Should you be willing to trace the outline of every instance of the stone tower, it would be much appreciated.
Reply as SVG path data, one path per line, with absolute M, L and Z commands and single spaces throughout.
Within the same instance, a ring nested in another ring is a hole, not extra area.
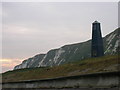
M 103 42 L 101 31 L 100 23 L 97 21 L 96 21 L 92 23 L 92 36 L 91 49 L 91 57 L 96 57 L 103 56 L 104 55 Z

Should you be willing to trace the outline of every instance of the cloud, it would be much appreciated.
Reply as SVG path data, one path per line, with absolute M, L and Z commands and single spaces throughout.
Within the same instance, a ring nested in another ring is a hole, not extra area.
M 7 70 L 12 70 L 14 67 L 15 66 L 21 63 L 21 60 L 19 59 L 0 59 L 0 63 L 2 63 L 2 72 L 9 71 Z

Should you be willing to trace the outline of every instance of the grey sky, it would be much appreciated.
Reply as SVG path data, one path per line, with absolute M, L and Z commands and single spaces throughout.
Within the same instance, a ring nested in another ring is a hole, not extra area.
M 102 25 L 102 30 L 103 36 L 104 36 L 110 32 L 111 32 L 117 28 L 118 22 L 117 24 L 118 18 L 118 11 L 117 2 L 105 3 L 106 2 L 101 3 L 97 3 L 93 2 L 89 3 L 88 2 L 84 3 L 80 2 L 66 2 L 68 3 L 62 2 L 55 3 L 51 2 L 52 3 L 44 2 L 35 2 L 29 3 L 31 2 L 25 3 L 26 2 L 21 3 L 17 3 L 13 2 L 10 3 L 6 2 L 7 3 L 3 3 L 2 9 L 3 9 L 2 13 L 3 17 L 2 16 L 3 22 L 3 41 L 2 39 L 3 47 L 3 58 L 8 58 L 13 59 L 17 58 L 18 59 L 27 58 L 35 55 L 39 53 L 45 53 L 49 50 L 52 49 L 57 48 L 64 45 L 69 44 L 81 42 L 91 39 L 91 25 L 94 20 L 98 20 Z

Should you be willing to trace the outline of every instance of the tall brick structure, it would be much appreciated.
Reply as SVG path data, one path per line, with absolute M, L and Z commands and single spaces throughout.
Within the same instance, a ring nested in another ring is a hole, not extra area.
M 103 42 L 101 31 L 100 23 L 97 21 L 96 21 L 92 23 L 92 36 L 91 49 L 91 57 L 96 57 L 103 56 L 104 55 Z

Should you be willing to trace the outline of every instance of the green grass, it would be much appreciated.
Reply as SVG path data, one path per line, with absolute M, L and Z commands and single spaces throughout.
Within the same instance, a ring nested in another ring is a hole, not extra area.
M 6 72 L 2 74 L 2 78 L 3 82 L 12 82 L 26 80 L 43 79 L 48 78 L 52 78 L 65 76 L 69 76 L 85 74 L 89 73 L 104 72 L 117 71 L 118 67 L 118 55 L 113 55 L 115 56 L 105 56 L 97 58 L 90 58 L 85 60 L 81 60 L 77 62 L 74 62 L 58 66 L 51 67 L 39 68 L 23 69 L 11 71 Z

